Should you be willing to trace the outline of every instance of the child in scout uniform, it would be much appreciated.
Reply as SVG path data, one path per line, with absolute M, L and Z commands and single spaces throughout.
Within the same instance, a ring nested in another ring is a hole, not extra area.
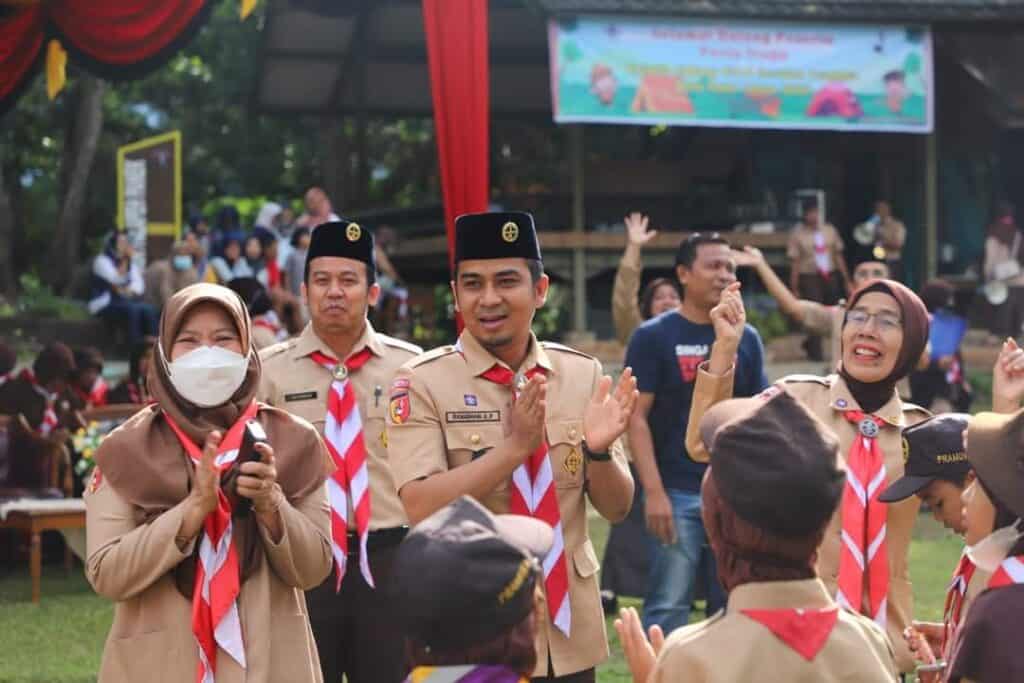
M 526 683 L 535 668 L 536 652 L 533 643 L 540 613 L 541 562 L 554 543 L 553 528 L 539 520 L 519 515 L 494 515 L 475 500 L 465 495 L 418 524 L 400 546 L 388 592 L 403 621 L 407 635 L 406 646 L 414 667 L 406 683 Z
M 976 598 L 970 611 L 955 637 L 944 680 L 953 683 L 1024 680 L 1024 659 L 1021 655 L 1020 624 L 1024 609 L 1024 525 L 1024 460 L 1020 447 L 1024 440 L 1024 411 L 1011 414 L 981 413 L 971 419 L 968 431 L 968 458 L 977 478 L 964 494 L 967 555 L 978 568 L 991 574 L 984 591 Z
M 527 515 L 544 521 L 555 530 L 555 543 L 544 563 L 544 614 L 536 639 L 538 680 L 594 681 L 594 667 L 607 656 L 608 649 L 597 579 L 598 562 L 587 532 L 587 499 L 608 521 L 617 522 L 628 514 L 634 485 L 618 442 L 637 400 L 635 383 L 627 367 L 614 390 L 596 359 L 564 346 L 538 341 L 529 329 L 536 309 L 543 305 L 548 288 L 532 216 L 525 213 L 484 213 L 460 216 L 456 222 L 454 296 L 465 326 L 456 344 L 433 350 L 405 364 L 397 373 L 391 388 L 387 431 L 389 463 L 411 522 L 423 519 L 462 495 L 471 495 L 493 511 Z
M 397 547 L 406 534 L 407 522 L 387 461 L 384 422 L 387 407 L 386 392 L 396 368 L 422 351 L 418 347 L 376 332 L 367 318 L 368 307 L 375 304 L 379 296 L 372 234 L 357 223 L 344 220 L 321 225 L 315 230 L 307 253 L 302 291 L 312 319 L 298 337 L 262 350 L 263 375 L 259 398 L 312 422 L 323 437 L 336 467 L 328 482 L 332 519 L 332 546 L 335 570 L 323 584 L 305 594 L 326 683 L 340 683 L 344 674 L 350 683 L 399 683 L 406 673 L 402 647 L 403 636 L 377 588 L 387 581 Z
M 929 418 L 928 411 L 900 399 L 895 385 L 910 373 L 926 347 L 929 323 L 925 306 L 914 292 L 892 280 L 872 280 L 857 290 L 847 304 L 842 331 L 842 363 L 837 374 L 825 376 L 797 375 L 781 379 L 776 385 L 796 397 L 837 435 L 840 441 L 840 468 L 848 472 L 848 485 L 818 552 L 818 571 L 829 590 L 843 606 L 869 616 L 886 629 L 894 645 L 900 671 L 907 674 L 915 669 L 914 659 L 902 636 L 912 617 L 912 597 L 908 566 L 909 545 L 920 502 L 916 496 L 887 505 L 877 499 L 887 482 L 903 477 L 904 465 L 901 429 Z M 712 347 L 711 359 L 700 368 L 688 425 L 687 444 L 691 443 L 701 415 L 708 407 L 730 396 L 733 371 L 727 362 L 714 364 L 717 355 Z
M 703 518 L 723 586 L 729 593 L 726 609 L 708 620 L 677 629 L 666 640 L 659 627 L 652 627 L 649 643 L 634 609 L 625 609 L 616 624 L 635 681 L 666 683 L 678 681 L 766 683 L 779 681 L 836 682 L 893 682 L 896 676 L 893 650 L 883 630 L 867 617 L 840 608 L 815 571 L 816 553 L 843 493 L 845 474 L 837 466 L 838 439 L 791 394 L 775 389 L 765 397 L 734 399 L 719 404 L 706 413 L 699 428 L 710 455 L 710 466 L 702 483 Z
M 904 476 L 890 484 L 878 497 L 883 503 L 897 503 L 915 495 L 926 503 L 935 519 L 961 536 L 965 532 L 961 498 L 964 492 L 975 480 L 963 444 L 963 433 L 967 428 L 969 415 L 950 413 L 933 417 L 903 430 L 903 447 L 906 460 Z M 947 654 L 956 630 L 963 621 L 971 604 L 988 579 L 988 573 L 978 569 L 965 554 L 958 563 L 948 589 L 943 623 L 915 622 L 903 635 L 921 666 L 917 675 L 924 681 L 930 674 L 939 680 L 935 665 L 937 659 Z

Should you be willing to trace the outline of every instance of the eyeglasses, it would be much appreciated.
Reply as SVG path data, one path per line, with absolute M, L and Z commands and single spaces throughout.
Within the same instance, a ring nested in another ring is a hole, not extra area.
M 866 327 L 869 321 L 874 318 L 877 328 L 881 331 L 887 333 L 902 329 L 902 321 L 898 316 L 888 312 L 881 312 L 872 314 L 862 310 L 854 309 L 846 313 L 844 323 L 858 329 Z

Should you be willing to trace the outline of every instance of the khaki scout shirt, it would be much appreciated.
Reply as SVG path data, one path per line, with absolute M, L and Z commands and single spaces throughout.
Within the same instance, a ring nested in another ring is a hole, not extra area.
M 792 230 L 787 247 L 787 256 L 790 260 L 795 261 L 799 273 L 813 275 L 819 273 L 815 259 L 815 247 L 814 238 L 816 230 L 802 224 Z M 829 223 L 824 223 L 822 229 L 825 240 L 825 245 L 830 255 L 832 271 L 836 271 L 844 249 L 844 244 L 841 237 L 835 227 Z
M 546 429 L 553 475 L 558 498 L 568 566 L 571 613 L 571 638 L 567 638 L 546 619 L 541 620 L 537 636 L 538 667 L 535 675 L 546 675 L 549 656 L 556 675 L 564 675 L 593 667 L 605 659 L 609 652 L 597 578 L 599 563 L 587 531 L 586 464 L 582 456 L 583 414 L 603 373 L 598 360 L 562 345 L 532 340 L 529 353 L 521 367 L 524 371 L 539 365 L 547 372 L 547 408 Z M 509 388 L 479 377 L 499 361 L 465 331 L 460 338 L 461 352 L 451 345 L 436 349 L 409 362 L 396 373 L 395 394 L 408 404 L 396 403 L 387 427 L 389 458 L 398 487 L 465 464 L 499 444 L 504 437 L 503 418 L 511 397 Z M 511 478 L 480 502 L 496 513 L 506 513 L 509 509 Z M 618 442 L 610 449 L 618 467 L 629 470 Z
M 912 531 L 920 505 L 920 499 L 915 495 L 903 501 L 887 505 L 887 534 L 886 538 L 890 578 L 887 606 L 887 630 L 896 652 L 899 671 L 906 673 L 914 670 L 914 662 L 901 633 L 912 621 L 912 588 L 909 580 L 908 557 Z M 858 427 L 843 416 L 843 411 L 860 409 L 843 379 L 836 375 L 823 376 L 795 375 L 779 380 L 778 384 L 798 399 L 833 431 L 839 440 L 838 467 L 845 469 L 845 459 L 855 438 L 859 435 Z M 925 420 L 931 413 L 916 405 L 902 402 L 895 391 L 893 397 L 875 414 L 885 422 L 878 437 L 884 459 L 887 481 L 891 482 L 903 476 L 905 462 L 901 429 Z M 730 396 L 719 384 L 731 384 L 733 372 L 718 377 L 702 370 L 696 382 L 688 427 L 687 444 L 700 438 L 691 433 L 708 407 Z M 836 592 L 841 543 L 842 522 L 840 506 L 832 518 L 819 551 L 817 571 L 831 594 Z M 707 462 L 707 452 L 702 450 L 703 461 Z M 691 457 L 698 458 L 692 450 Z
M 368 453 L 371 510 L 370 531 L 407 525 L 407 520 L 388 463 L 384 422 L 387 409 L 388 391 L 393 374 L 402 364 L 423 351 L 419 347 L 375 332 L 368 320 L 363 333 L 353 348 L 352 355 L 368 347 L 373 355 L 360 369 L 350 374 L 362 420 L 364 439 Z M 333 378 L 332 373 L 309 356 L 317 350 L 333 358 L 334 353 L 315 333 L 310 322 L 299 336 L 261 351 L 262 373 L 259 400 L 290 412 L 307 420 L 323 435 L 328 394 Z M 355 529 L 354 515 L 349 514 L 349 527 Z
M 893 654 L 885 634 L 868 618 L 842 610 L 825 644 L 812 661 L 808 661 L 777 637 L 765 626 L 742 614 L 741 610 L 756 609 L 824 608 L 836 606 L 819 579 L 749 583 L 736 587 L 730 592 L 726 609 L 710 619 L 678 629 L 669 636 L 647 683 L 732 683 L 741 681 L 745 683 L 892 683 L 897 677 L 893 662 Z
M 890 217 L 879 224 L 877 231 L 877 241 L 885 248 L 885 260 L 891 262 L 896 261 L 900 261 L 902 256 L 902 249 L 906 241 L 907 230 L 904 224 L 896 218 Z
M 627 345 L 633 332 L 643 321 L 638 300 L 642 273 L 642 265 L 639 251 L 632 252 L 628 249 L 621 258 L 614 280 L 612 294 L 612 309 L 613 321 L 617 338 L 623 345 Z

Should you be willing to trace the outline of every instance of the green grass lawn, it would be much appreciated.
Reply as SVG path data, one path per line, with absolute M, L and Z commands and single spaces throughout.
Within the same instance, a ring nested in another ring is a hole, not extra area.
M 112 619 L 112 605 L 94 594 L 79 570 L 68 576 L 57 566 L 45 567 L 42 589 L 43 600 L 39 606 L 31 604 L 27 566 L 5 567 L 0 577 L 0 632 L 3 636 L 3 656 L 0 662 L 0 683 L 84 683 L 94 681 L 104 641 Z M 922 516 L 915 531 L 915 539 L 911 549 L 911 573 L 915 588 L 917 618 L 940 621 L 947 583 L 962 547 L 961 541 L 940 528 L 930 517 Z M 613 657 L 599 669 L 599 683 L 619 683 L 631 680 L 609 619 L 608 628 L 612 643 Z M 607 538 L 607 525 L 592 515 L 592 533 L 600 558 Z M 624 605 L 639 606 L 638 600 L 623 600 Z

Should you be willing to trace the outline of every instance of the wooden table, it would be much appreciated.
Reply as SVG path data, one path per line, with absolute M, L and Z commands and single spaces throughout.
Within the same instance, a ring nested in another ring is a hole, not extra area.
M 41 536 L 44 531 L 85 528 L 85 505 L 80 498 L 48 501 L 33 501 L 33 506 L 18 510 L 16 501 L 11 504 L 4 518 L 0 520 L 0 528 L 18 529 L 27 532 L 30 536 L 30 571 L 32 582 L 32 602 L 38 604 L 40 600 L 40 585 L 42 565 L 41 550 Z M 65 569 L 71 571 L 71 550 L 65 549 Z

